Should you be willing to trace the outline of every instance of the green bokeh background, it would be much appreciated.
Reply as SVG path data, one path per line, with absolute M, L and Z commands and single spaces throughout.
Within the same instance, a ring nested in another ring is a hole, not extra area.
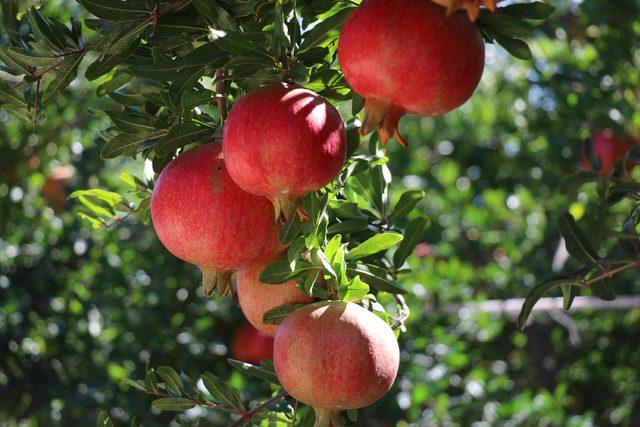
M 589 186 L 568 193 L 557 190 L 562 178 L 578 170 L 581 141 L 592 132 L 608 127 L 635 132 L 640 126 L 640 3 L 634 0 L 553 1 L 558 10 L 530 41 L 535 61 L 517 61 L 495 46 L 488 46 L 486 74 L 471 102 L 445 117 L 434 119 L 405 118 L 400 129 L 411 145 L 406 151 L 393 142 L 389 146 L 396 198 L 404 188 L 423 188 L 428 194 L 420 209 L 431 220 L 420 253 L 409 261 L 415 272 L 404 279 L 412 314 L 401 337 L 402 363 L 397 383 L 381 402 L 360 412 L 358 426 L 451 425 L 640 425 L 640 310 L 537 314 L 525 332 L 517 332 L 513 318 L 499 313 L 446 312 L 448 305 L 525 296 L 530 286 L 554 273 L 551 266 L 560 238 L 556 226 L 558 214 L 569 209 L 595 244 L 604 249 L 610 246 L 609 232 L 619 226 L 630 205 L 621 204 L 611 211 L 599 208 L 595 189 Z M 115 422 L 124 424 L 134 416 L 153 425 L 169 425 L 176 415 L 150 410 L 151 398 L 122 384 L 124 377 L 142 378 L 145 364 L 169 365 L 194 378 L 209 369 L 255 397 L 268 395 L 268 387 L 233 371 L 227 364 L 229 341 L 243 317 L 233 301 L 204 297 L 198 286 L 199 272 L 171 256 L 159 243 L 151 227 L 131 219 L 109 229 L 92 230 L 69 210 L 54 210 L 40 194 L 46 175 L 58 165 L 72 165 L 77 173 L 67 184 L 69 190 L 94 187 L 125 191 L 116 174 L 122 171 L 144 176 L 143 161 L 100 161 L 97 133 L 107 125 L 103 117 L 91 113 L 109 102 L 95 97 L 95 86 L 80 79 L 47 110 L 48 119 L 36 131 L 0 110 L 0 425 L 93 425 L 99 409 L 108 409 Z M 176 418 L 189 425 L 200 419 L 223 426 L 226 419 L 213 412 L 193 410 Z M 635 271 L 616 277 L 615 288 L 619 295 L 638 294 Z M 75 1 L 46 1 L 64 19 L 81 12 Z M 574 261 L 568 260 L 564 268 L 570 272 Z

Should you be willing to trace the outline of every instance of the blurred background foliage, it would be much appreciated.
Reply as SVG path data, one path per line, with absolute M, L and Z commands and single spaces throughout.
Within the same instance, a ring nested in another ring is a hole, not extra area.
M 594 185 L 559 191 L 561 178 L 578 171 L 581 141 L 592 132 L 608 127 L 634 134 L 640 126 L 640 4 L 635 0 L 554 1 L 557 11 L 530 42 L 535 61 L 517 61 L 499 48 L 488 46 L 486 71 L 476 95 L 459 110 L 439 119 L 403 119 L 401 131 L 411 145 L 406 151 L 393 142 L 389 146 L 396 195 L 406 188 L 426 189 L 427 197 L 421 206 L 431 225 L 410 263 L 415 272 L 404 279 L 412 314 L 401 337 L 402 365 L 397 383 L 383 401 L 359 412 L 359 426 L 454 425 L 638 425 L 640 421 L 640 310 L 537 314 L 525 332 L 516 331 L 514 319 L 501 313 L 475 313 L 468 309 L 452 310 L 450 305 L 524 296 L 532 285 L 557 271 L 570 270 L 574 261 L 557 262 L 560 236 L 556 226 L 559 214 L 569 209 L 597 247 L 606 248 L 613 243 L 606 237 L 621 224 L 630 206 L 626 201 L 611 209 L 600 206 Z M 266 386 L 229 369 L 226 360 L 234 330 L 243 320 L 236 304 L 202 296 L 197 270 L 175 259 L 160 245 L 151 227 L 130 219 L 104 230 L 93 230 L 73 214 L 74 205 L 61 193 L 91 187 L 127 191 L 116 175 L 121 171 L 144 177 L 144 163 L 132 160 L 101 161 L 96 135 L 107 123 L 89 110 L 109 100 L 96 100 L 94 85 L 79 79 L 47 109 L 47 120 L 36 129 L 0 110 L 0 420 L 7 425 L 92 425 L 100 408 L 108 408 L 115 423 L 126 423 L 133 417 L 157 426 L 203 419 L 220 426 L 223 422 L 216 413 L 197 408 L 178 416 L 149 409 L 151 398 L 121 383 L 127 377 L 143 378 L 145 364 L 170 365 L 194 378 L 207 369 L 254 395 L 267 392 Z M 636 272 L 631 270 L 615 279 L 616 294 L 637 294 Z M 81 11 L 75 1 L 46 1 L 64 21 Z

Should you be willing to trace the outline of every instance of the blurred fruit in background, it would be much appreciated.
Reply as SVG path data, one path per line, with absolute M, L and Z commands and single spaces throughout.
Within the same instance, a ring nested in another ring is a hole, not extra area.
M 233 338 L 232 343 L 232 354 L 235 359 L 245 362 L 258 365 L 264 359 L 272 360 L 273 356 L 273 349 L 274 339 L 253 327 L 247 323 L 238 329 Z

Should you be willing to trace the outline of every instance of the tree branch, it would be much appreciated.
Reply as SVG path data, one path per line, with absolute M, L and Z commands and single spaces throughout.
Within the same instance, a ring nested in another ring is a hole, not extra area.
M 256 414 L 280 399 L 287 396 L 289 394 L 285 391 L 281 391 L 280 393 L 252 409 L 244 413 L 239 420 L 232 424 L 232 427 L 237 427 L 242 425 L 246 422 L 252 419 Z
M 391 326 L 392 329 L 396 329 L 404 326 L 404 322 L 409 318 L 410 314 L 410 309 L 405 300 L 403 296 L 398 294 L 392 294 L 396 302 L 400 307 L 400 312 L 399 316 Z
M 580 284 L 580 287 L 585 288 L 591 286 L 591 285 L 606 279 L 611 278 L 615 275 L 620 273 L 624 271 L 640 265 L 640 258 L 612 270 L 603 270 L 603 274 L 596 277 Z

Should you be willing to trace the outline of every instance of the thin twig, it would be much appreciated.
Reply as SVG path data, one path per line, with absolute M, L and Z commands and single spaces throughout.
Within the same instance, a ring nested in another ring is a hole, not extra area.
M 591 285 L 606 279 L 611 278 L 615 275 L 619 273 L 637 266 L 640 265 L 640 259 L 638 259 L 612 270 L 605 270 L 603 274 L 596 277 L 580 284 L 580 287 L 585 288 L 591 286 Z
M 205 407 L 227 413 L 241 416 L 244 414 L 241 410 L 218 405 L 211 402 L 189 398 L 196 405 Z M 177 396 L 175 396 L 163 393 L 157 392 L 146 392 L 149 394 L 156 397 L 169 398 L 173 398 Z
M 235 422 L 232 426 L 233 427 L 241 426 L 247 421 L 251 420 L 256 414 L 280 399 L 287 396 L 289 394 L 285 391 L 281 391 L 280 393 L 252 409 L 242 414 L 241 418 Z
M 410 309 L 405 300 L 403 296 L 398 294 L 394 294 L 393 296 L 396 302 L 400 307 L 400 311 L 399 316 L 391 326 L 392 329 L 396 329 L 404 326 L 404 322 L 409 318 L 410 314 Z
M 216 100 L 222 124 L 226 120 L 227 114 L 227 103 L 225 91 L 224 72 L 223 68 L 218 68 L 215 73 L 216 89 Z
M 157 12 L 158 16 L 163 16 L 171 13 L 175 10 L 181 7 L 186 5 L 192 1 L 190 0 L 179 0 L 175 2 L 166 6 L 162 9 Z

